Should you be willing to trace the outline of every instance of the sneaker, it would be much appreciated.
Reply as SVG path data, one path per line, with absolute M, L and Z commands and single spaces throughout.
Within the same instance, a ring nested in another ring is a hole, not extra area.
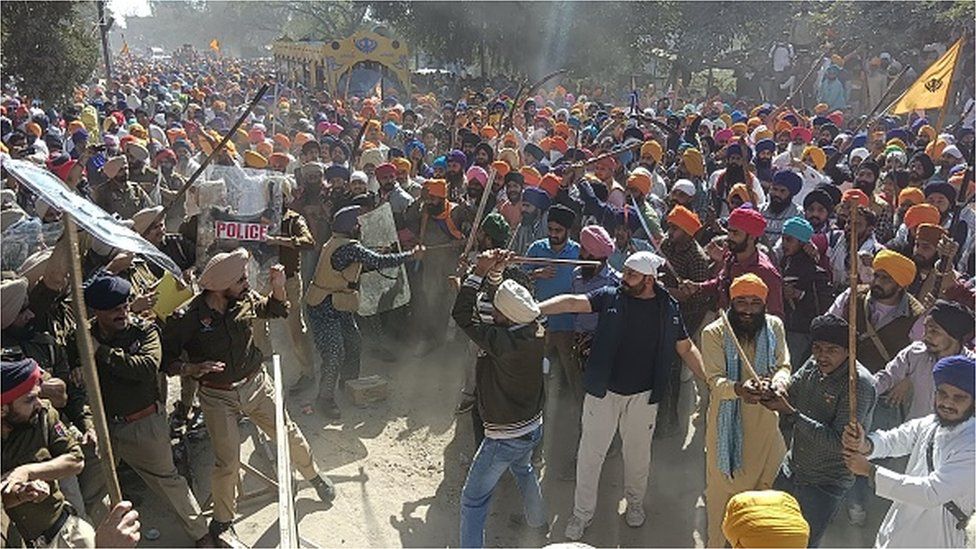
M 625 515 L 625 519 L 628 526 L 632 528 L 639 528 L 645 523 L 646 516 L 641 503 L 629 502 L 628 503 Z
M 310 480 L 311 484 L 315 490 L 321 502 L 327 504 L 331 503 L 335 499 L 336 491 L 333 483 L 326 475 L 320 475 Z
M 586 528 L 590 525 L 590 521 L 585 521 L 574 514 L 568 521 L 564 534 L 567 539 L 574 542 L 578 541 L 582 538 Z
M 860 527 L 865 525 L 867 512 L 861 504 L 853 503 L 848 505 L 847 509 L 849 521 L 851 525 Z
M 235 534 L 232 522 L 230 521 L 223 522 L 212 519 L 209 525 L 209 535 L 215 540 L 219 538 L 222 533 L 229 531 Z

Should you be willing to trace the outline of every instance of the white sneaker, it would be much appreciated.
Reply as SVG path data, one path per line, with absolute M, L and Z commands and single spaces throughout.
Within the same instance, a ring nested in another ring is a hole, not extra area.
M 646 516 L 641 503 L 628 502 L 625 518 L 627 525 L 632 528 L 639 528 L 645 523 Z
M 848 516 L 850 524 L 854 526 L 864 526 L 866 519 L 866 511 L 862 505 L 855 503 L 848 505 Z
M 576 542 L 582 538 L 585 530 L 589 525 L 591 521 L 585 521 L 574 514 L 569 520 L 565 530 L 565 536 L 568 540 Z

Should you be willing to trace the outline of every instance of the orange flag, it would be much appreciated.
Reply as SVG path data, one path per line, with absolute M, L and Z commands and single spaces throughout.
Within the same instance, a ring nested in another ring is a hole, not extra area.
M 209 45 L 210 48 L 216 52 L 220 52 L 220 45 L 218 40 L 216 39 L 212 39 Z

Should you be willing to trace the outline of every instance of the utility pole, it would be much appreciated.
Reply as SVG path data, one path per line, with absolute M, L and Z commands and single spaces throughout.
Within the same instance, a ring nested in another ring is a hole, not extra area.
M 105 69 L 106 81 L 106 86 L 110 86 L 112 81 L 112 71 L 108 37 L 109 30 L 114 22 L 114 20 L 106 18 L 105 0 L 97 0 L 96 3 L 98 19 L 98 23 L 100 32 Z

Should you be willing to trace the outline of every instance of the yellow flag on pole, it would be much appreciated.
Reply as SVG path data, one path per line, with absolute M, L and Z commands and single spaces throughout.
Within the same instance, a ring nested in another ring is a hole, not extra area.
M 951 48 L 922 73 L 919 77 L 906 91 L 893 107 L 891 112 L 895 114 L 904 114 L 917 110 L 942 108 L 947 100 L 954 70 L 962 45 L 961 37 Z
M 220 52 L 220 45 L 218 40 L 216 39 L 212 39 L 209 45 L 210 48 L 216 52 Z

